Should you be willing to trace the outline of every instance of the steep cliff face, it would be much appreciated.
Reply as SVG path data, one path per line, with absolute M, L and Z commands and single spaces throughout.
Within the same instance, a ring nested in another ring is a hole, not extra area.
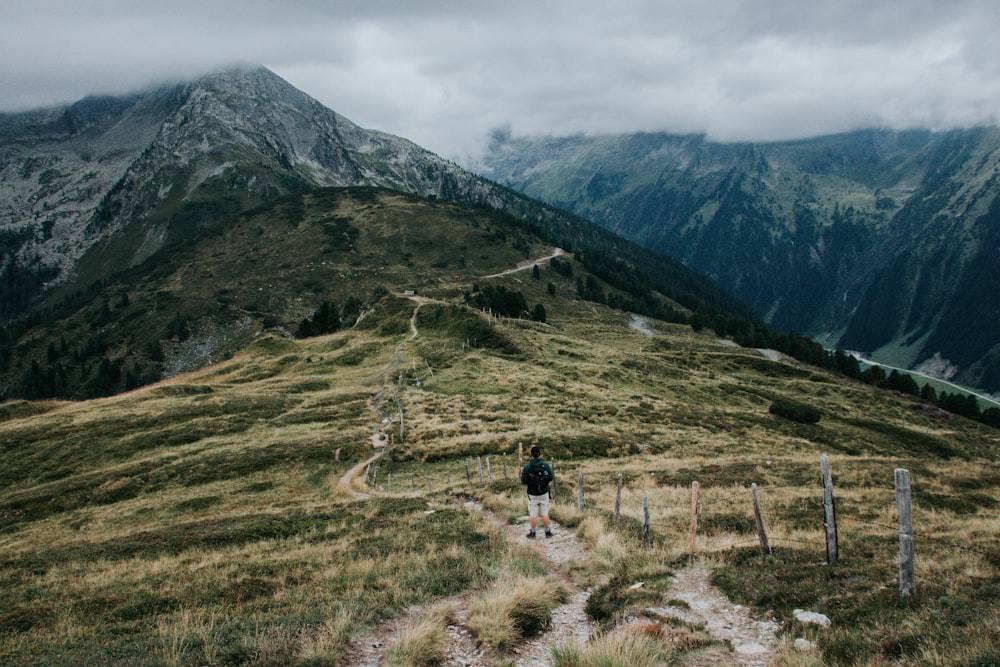
M 529 140 L 498 136 L 483 170 L 503 184 L 590 218 L 627 238 L 670 255 L 719 282 L 777 328 L 808 332 L 830 344 L 871 353 L 885 361 L 914 367 L 938 355 L 959 381 L 1000 390 L 995 344 L 1000 338 L 1000 318 L 991 317 L 991 295 L 1000 287 L 982 267 L 997 251 L 991 230 L 996 228 L 994 204 L 1000 191 L 1000 131 L 992 127 L 944 133 L 870 131 L 792 142 L 768 144 L 717 144 L 700 137 L 657 134 Z

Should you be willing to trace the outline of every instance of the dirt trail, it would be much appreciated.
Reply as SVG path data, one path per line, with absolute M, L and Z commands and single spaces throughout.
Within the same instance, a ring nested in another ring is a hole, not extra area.
M 752 667 L 765 667 L 777 650 L 779 622 L 753 619 L 746 608 L 734 604 L 711 583 L 711 569 L 691 566 L 676 573 L 671 589 L 664 598 L 684 601 L 689 607 L 668 606 L 646 608 L 647 615 L 674 618 L 695 627 L 702 627 L 714 638 L 730 645 L 734 651 L 716 650 L 705 656 L 702 665 Z M 597 627 L 584 611 L 591 591 L 577 589 L 569 579 L 570 566 L 585 565 L 589 554 L 573 532 L 552 521 L 553 538 L 545 538 L 542 531 L 533 542 L 526 539 L 527 516 L 514 525 L 507 523 L 475 501 L 466 501 L 464 506 L 502 529 L 510 540 L 532 545 L 551 572 L 566 581 L 571 591 L 569 601 L 554 610 L 549 630 L 513 649 L 513 664 L 517 667 L 549 667 L 552 647 L 573 641 L 584 645 Z M 458 610 L 452 623 L 447 627 L 448 645 L 443 666 L 448 667 L 490 667 L 499 661 L 488 647 L 479 646 L 474 636 L 464 625 L 469 594 L 451 598 Z M 379 667 L 383 663 L 388 646 L 419 614 L 422 608 L 412 607 L 404 616 L 387 622 L 370 633 L 352 639 L 350 649 L 342 664 L 357 667 Z M 369 494 L 354 488 L 353 479 L 383 454 L 380 450 L 347 471 L 338 481 L 338 488 L 358 499 L 370 498 Z M 515 268 L 483 278 L 497 277 L 528 269 L 538 263 L 564 254 L 556 247 L 552 254 L 543 258 L 522 262 Z M 410 341 L 418 336 L 416 321 L 420 307 L 431 299 L 409 295 L 417 304 L 410 319 Z M 647 335 L 653 335 L 644 319 L 636 317 L 629 325 Z M 380 392 L 370 407 L 379 415 Z M 385 375 L 395 367 L 401 343 Z M 381 425 L 373 432 L 373 444 L 380 431 Z
M 590 591 L 576 590 L 570 583 L 571 593 L 569 601 L 553 610 L 550 629 L 541 635 L 525 642 L 514 650 L 511 658 L 515 667 L 545 667 L 551 664 L 551 648 L 574 639 L 584 643 L 596 627 L 584 612 Z M 542 560 L 554 574 L 568 581 L 569 565 L 586 561 L 587 553 L 572 531 L 564 528 L 556 522 L 552 522 L 554 537 L 546 539 L 541 533 L 532 543 L 526 540 L 527 516 L 517 525 L 508 524 L 476 502 L 468 501 L 463 504 L 468 511 L 478 513 L 503 531 L 510 540 L 532 545 L 537 549 Z M 490 667 L 498 663 L 507 664 L 488 647 L 478 645 L 476 638 L 464 625 L 470 595 L 449 598 L 459 608 L 455 619 L 447 628 L 448 645 L 443 667 Z M 383 663 L 387 649 L 403 629 L 420 615 L 421 608 L 414 607 L 403 617 L 388 622 L 366 635 L 353 638 L 348 655 L 341 664 L 356 667 L 377 667 Z
M 551 254 L 537 259 L 525 260 L 519 263 L 513 268 L 498 273 L 482 276 L 481 279 L 500 277 L 521 271 L 529 269 L 537 264 L 553 259 L 562 255 L 565 251 L 560 248 L 556 247 Z
M 778 649 L 779 642 L 777 635 L 781 624 L 772 620 L 754 619 L 746 608 L 735 604 L 717 588 L 711 584 L 711 570 L 706 567 L 689 567 L 675 573 L 670 591 L 664 599 L 676 599 L 687 603 L 688 609 L 677 606 L 652 607 L 645 610 L 652 615 L 676 619 L 695 627 L 703 627 L 713 638 L 731 645 L 734 653 L 719 653 L 705 660 L 704 664 L 719 665 L 738 665 L 742 667 L 765 667 Z
M 567 602 L 554 610 L 549 631 L 516 647 L 510 658 L 500 659 L 490 648 L 480 646 L 470 631 L 463 626 L 470 595 L 451 598 L 458 608 L 456 618 L 447 628 L 448 646 L 443 667 L 490 667 L 496 664 L 512 664 L 518 667 L 550 667 L 552 648 L 573 641 L 584 645 L 597 627 L 584 612 L 591 591 L 575 589 L 569 581 L 568 573 L 571 566 L 585 564 L 589 554 L 573 533 L 553 521 L 554 538 L 546 539 L 541 534 L 532 542 L 526 542 L 526 517 L 516 525 L 506 523 L 477 503 L 468 500 L 464 505 L 467 510 L 482 514 L 484 519 L 501 528 L 510 540 L 532 545 L 553 573 L 570 583 L 571 595 Z M 775 621 L 754 619 L 746 608 L 734 604 L 711 583 L 711 569 L 697 566 L 677 571 L 671 588 L 663 598 L 681 600 L 689 606 L 650 607 L 644 610 L 651 617 L 673 618 L 695 627 L 700 627 L 717 640 L 730 646 L 732 651 L 722 647 L 700 654 L 696 664 L 714 667 L 765 667 L 778 649 L 777 633 L 781 625 Z M 369 634 L 353 639 L 347 660 L 341 664 L 359 667 L 378 667 L 383 663 L 387 649 L 403 629 L 418 616 L 421 609 L 415 606 L 402 618 L 389 621 Z
M 537 637 L 530 639 L 513 651 L 515 667 L 543 667 L 551 664 L 551 649 L 555 646 L 574 640 L 584 644 L 596 627 L 584 610 L 591 591 L 576 589 L 569 580 L 568 570 L 572 564 L 584 564 L 588 558 L 588 553 L 573 531 L 565 528 L 556 521 L 552 521 L 553 538 L 545 538 L 541 529 L 533 542 L 526 539 L 528 516 L 521 517 L 519 524 L 513 525 L 503 521 L 477 503 L 469 501 L 464 504 L 467 509 L 481 513 L 488 520 L 502 529 L 510 540 L 528 544 L 536 548 L 542 561 L 546 564 L 550 571 L 564 579 L 570 588 L 571 594 L 568 602 L 554 609 L 549 630 Z
M 337 488 L 358 499 L 365 499 L 370 498 L 370 494 L 365 493 L 354 488 L 353 481 L 367 466 L 375 461 L 382 455 L 380 451 L 367 459 L 363 460 L 347 471 L 339 478 Z

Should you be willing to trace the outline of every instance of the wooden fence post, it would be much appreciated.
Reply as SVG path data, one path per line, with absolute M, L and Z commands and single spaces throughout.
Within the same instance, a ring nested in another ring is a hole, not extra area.
M 487 478 L 490 482 L 492 482 L 492 478 L 490 460 L 489 456 L 487 454 L 486 458 L 486 462 Z
M 913 542 L 912 509 L 910 475 L 908 470 L 896 468 L 895 473 L 895 492 L 898 511 L 899 539 L 899 589 L 901 597 L 911 597 L 915 592 L 915 576 Z
M 502 456 L 504 480 L 508 480 L 508 475 L 506 459 L 506 452 L 503 452 Z
M 822 481 L 823 485 L 823 501 L 825 517 L 827 560 L 828 565 L 835 565 L 839 558 L 839 549 L 832 477 L 827 454 L 822 454 L 820 460 Z
M 584 495 L 584 473 L 580 469 L 578 477 L 578 509 L 581 510 L 583 509 L 585 504 Z
M 478 476 L 481 484 L 484 480 L 483 473 L 482 458 L 481 456 L 477 456 Z
M 648 503 L 648 499 L 644 496 L 642 499 L 643 519 L 644 522 L 643 527 L 643 540 L 644 548 L 648 549 L 651 545 L 650 526 L 650 519 Z
M 518 442 L 518 467 L 519 475 L 521 470 L 523 470 L 523 442 Z
M 615 505 L 614 516 L 614 520 L 617 524 L 620 518 L 620 514 L 621 498 L 623 482 L 623 474 L 619 472 L 617 480 L 617 488 Z
M 692 481 L 692 491 L 691 514 L 690 527 L 688 543 L 688 551 L 692 552 L 695 550 L 697 527 L 698 508 L 699 498 L 699 481 Z
M 761 511 L 758 494 L 758 484 L 752 483 L 751 487 L 756 527 L 762 550 L 765 555 L 771 555 L 772 552 L 766 532 Z
M 387 492 L 390 493 L 392 492 L 392 477 L 391 473 L 388 473 L 387 478 Z
M 404 438 L 404 417 L 401 399 L 401 392 L 403 376 L 402 371 L 399 376 L 396 398 L 400 422 L 399 429 L 399 436 L 401 443 Z
M 465 463 L 466 468 L 467 484 L 471 485 L 471 477 L 469 463 L 467 459 Z
M 411 491 L 415 491 L 415 474 L 411 474 Z

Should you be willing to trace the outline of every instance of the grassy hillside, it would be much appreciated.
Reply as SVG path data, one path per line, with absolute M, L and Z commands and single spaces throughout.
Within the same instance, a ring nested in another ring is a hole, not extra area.
M 241 214 L 224 199 L 188 204 L 164 219 L 154 216 L 95 248 L 77 265 L 75 280 L 56 289 L 31 315 L 0 330 L 0 398 L 89 398 L 106 396 L 225 359 L 265 332 L 288 336 L 323 303 L 335 303 L 348 325 L 386 289 L 423 290 L 446 283 L 470 290 L 476 278 L 552 252 L 554 245 L 585 252 L 590 265 L 615 260 L 602 273 L 610 280 L 630 280 L 636 298 L 658 290 L 660 303 L 677 312 L 699 310 L 748 317 L 746 309 L 703 278 L 669 260 L 633 246 L 590 223 L 512 194 L 508 213 L 480 206 L 467 206 L 375 188 L 329 188 L 296 193 Z M 136 253 L 142 236 L 163 247 L 136 266 L 122 271 Z
M 366 188 L 317 190 L 293 195 L 243 214 L 190 210 L 187 233 L 139 265 L 108 278 L 104 272 L 87 273 L 96 264 L 127 266 L 126 259 L 118 255 L 135 245 L 124 237 L 92 251 L 80 265 L 78 281 L 55 292 L 29 323 L 17 327 L 7 345 L 0 345 L 0 382 L 11 387 L 11 395 L 30 398 L 105 396 L 226 358 L 266 331 L 288 334 L 323 302 L 370 304 L 373 293 L 388 286 L 422 287 L 443 277 L 469 279 L 488 272 L 494 266 L 508 266 L 552 248 L 508 217 L 483 209 L 473 209 L 403 194 Z M 199 227 L 196 222 L 207 216 L 213 223 Z
M 243 352 L 200 370 L 119 396 L 80 403 L 12 402 L 0 406 L 0 664 L 39 665 L 72 664 L 339 664 L 352 636 L 455 595 L 478 600 L 497 582 L 550 576 L 534 552 L 512 544 L 462 503 L 471 496 L 513 522 L 524 513 L 521 488 L 512 480 L 518 443 L 541 444 L 555 464 L 558 483 L 554 516 L 591 547 L 590 565 L 567 575 L 592 591 L 588 612 L 610 630 L 627 613 L 671 602 L 663 598 L 672 572 L 690 563 L 707 563 L 730 596 L 782 622 L 789 636 L 816 640 L 825 660 L 839 664 L 995 664 L 999 656 L 1000 542 L 996 528 L 999 432 L 923 408 L 919 400 L 878 390 L 794 362 L 776 361 L 682 326 L 653 322 L 655 335 L 645 335 L 628 315 L 575 299 L 575 281 L 548 267 L 485 279 L 472 241 L 454 282 L 424 282 L 414 254 L 414 298 L 387 294 L 350 330 L 299 341 L 263 335 Z M 896 593 L 893 468 L 906 466 L 913 474 L 918 579 L 916 597 L 901 601 Z M 545 307 L 546 321 L 494 320 L 461 304 L 474 284 L 504 286 Z M 826 567 L 817 478 L 821 453 L 831 457 L 842 531 L 840 564 Z M 705 634 L 650 616 L 642 628 L 671 655 L 668 664 L 699 664 Z M 373 483 L 342 484 L 345 473 L 372 454 L 371 436 L 380 431 L 392 442 Z M 748 486 L 759 484 L 774 551 L 765 557 L 756 545 Z M 777 399 L 809 404 L 822 414 L 816 424 L 795 423 L 768 412 Z M 691 483 L 701 483 L 703 506 L 695 551 L 686 550 Z M 834 622 L 827 631 L 809 630 L 792 619 L 795 607 L 826 613 Z M 652 513 L 652 546 L 642 550 L 641 498 L 646 497 Z M 625 479 L 622 520 L 611 520 L 617 473 Z M 493 480 L 478 482 L 477 457 L 490 457 Z M 578 473 L 585 475 L 586 508 L 575 507 Z M 355 272 L 385 272 L 360 258 Z M 786 664 L 819 664 L 785 653 Z M 432 240 L 394 237 L 400 247 Z M 512 656 L 505 644 L 497 650 L 499 665 Z M 403 232 L 386 222 L 385 238 Z

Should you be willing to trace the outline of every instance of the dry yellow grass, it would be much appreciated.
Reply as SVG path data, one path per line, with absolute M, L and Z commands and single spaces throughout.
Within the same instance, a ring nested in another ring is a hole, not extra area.
M 535 576 L 501 580 L 472 601 L 466 623 L 482 642 L 501 652 L 507 652 L 521 640 L 534 635 L 548 627 L 553 609 L 567 599 L 568 593 L 564 583 L 554 578 Z
M 579 644 L 570 644 L 554 647 L 552 653 L 554 667 L 634 667 L 640 665 L 654 667 L 676 664 L 674 651 L 663 643 L 642 633 L 627 629 L 621 629 L 600 635 L 583 646 Z
M 386 667 L 428 667 L 443 663 L 447 648 L 447 625 L 453 618 L 457 610 L 457 604 L 452 601 L 444 601 L 422 611 L 417 619 L 401 631 L 387 651 L 385 661 Z
M 595 586 L 590 609 L 607 625 L 618 613 L 657 601 L 675 567 L 694 559 L 709 562 L 731 594 L 787 620 L 792 601 L 848 618 L 889 618 L 930 638 L 923 644 L 883 626 L 867 631 L 855 624 L 830 633 L 820 649 L 839 664 L 858 664 L 864 652 L 876 650 L 901 664 L 938 664 L 994 656 L 1000 598 L 996 560 L 999 433 L 959 420 L 947 427 L 927 417 L 917 401 L 865 387 L 795 363 L 771 363 L 753 351 L 722 347 L 713 336 L 664 325 L 665 336 L 651 339 L 628 329 L 626 315 L 575 301 L 550 314 L 550 324 L 506 322 L 500 328 L 521 350 L 514 356 L 474 347 L 427 327 L 417 338 L 358 330 L 307 341 L 261 340 L 244 354 L 210 368 L 123 396 L 84 403 L 35 406 L 45 412 L 0 420 L 2 490 L 0 662 L 31 655 L 35 665 L 58 664 L 58 655 L 131 664 L 238 661 L 266 655 L 275 662 L 333 662 L 353 636 L 385 617 L 459 593 L 476 597 L 483 641 L 509 648 L 522 635 L 510 611 L 528 594 L 491 588 L 496 580 L 534 581 L 543 571 L 536 558 L 460 507 L 471 495 L 508 521 L 524 515 L 523 487 L 516 482 L 516 445 L 540 444 L 557 471 L 554 518 L 579 530 L 592 555 L 582 577 Z M 894 510 L 892 468 L 909 467 L 914 479 L 920 600 L 904 606 L 894 598 Z M 820 453 L 831 455 L 844 561 L 837 569 L 825 567 L 818 478 Z M 394 448 L 380 466 L 377 489 L 358 483 L 373 498 L 359 499 L 336 491 L 338 477 L 372 452 L 369 437 L 376 426 L 394 434 Z M 824 411 L 819 425 L 784 422 L 766 412 L 773 397 L 807 400 Z M 765 560 L 756 547 L 748 484 L 757 482 L 776 554 Z M 693 480 L 702 484 L 696 553 L 686 552 Z M 642 497 L 651 507 L 653 547 L 641 549 Z M 625 483 L 619 524 L 611 522 L 618 473 Z M 476 460 L 491 457 L 493 480 L 479 484 Z M 576 508 L 576 479 L 584 472 L 586 508 Z M 387 424 L 371 408 L 382 391 Z M 403 407 L 405 434 L 400 442 L 396 397 Z M 625 593 L 637 579 L 646 583 L 639 592 Z M 545 609 L 531 609 L 531 618 L 545 619 Z

